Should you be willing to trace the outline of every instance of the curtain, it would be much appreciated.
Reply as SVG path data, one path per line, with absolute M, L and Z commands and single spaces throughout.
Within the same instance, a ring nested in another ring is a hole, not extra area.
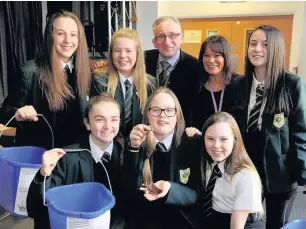
M 36 53 L 42 46 L 43 37 L 42 30 L 42 9 L 41 2 L 0 2 L 0 76 L 0 106 L 9 92 L 17 75 L 15 75 L 16 69 L 27 61 L 34 58 Z

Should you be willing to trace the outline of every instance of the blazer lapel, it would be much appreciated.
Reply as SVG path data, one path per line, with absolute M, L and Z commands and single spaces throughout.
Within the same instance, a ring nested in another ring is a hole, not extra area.
M 267 114 L 263 114 L 262 117 L 262 127 L 261 127 L 264 132 L 265 139 L 264 150 L 264 152 L 267 145 L 267 143 L 271 135 L 271 131 L 274 119 L 275 118 L 271 115 Z
M 83 179 L 83 182 L 90 182 L 94 181 L 93 172 L 93 160 L 92 156 L 90 152 L 84 150 L 80 152 L 80 162 L 79 160 L 82 175 Z M 86 143 L 85 140 L 81 145 L 82 147 L 80 148 L 88 149 L 90 150 L 89 142 L 88 139 Z
M 140 123 L 141 123 L 142 120 L 141 119 L 140 101 L 137 95 L 137 90 L 135 86 L 133 86 L 133 94 L 132 107 L 133 105 L 132 113 L 133 119 L 132 117 L 133 125 L 134 126 L 135 126 Z
M 155 50 L 150 50 L 145 52 L 146 69 L 146 72 L 151 75 L 157 77 L 156 73 L 157 69 L 157 65 L 159 53 L 157 49 Z
M 120 115 L 120 126 L 123 126 L 125 122 L 124 121 L 124 99 L 123 92 L 121 86 L 120 80 L 118 80 L 118 85 L 115 92 L 114 99 L 119 103 L 121 112 Z
M 180 152 L 179 153 L 179 148 L 175 146 L 174 141 L 172 143 L 171 150 L 171 154 L 170 171 L 170 180 L 174 182 L 179 182 L 178 164 L 179 160 Z M 173 137 L 174 140 L 175 136 L 175 134 Z

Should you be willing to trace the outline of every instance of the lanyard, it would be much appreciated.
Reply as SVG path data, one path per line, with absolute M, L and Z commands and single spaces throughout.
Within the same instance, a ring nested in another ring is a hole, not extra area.
M 223 99 L 224 93 L 224 88 L 221 93 L 220 101 L 219 104 L 219 108 L 217 107 L 216 100 L 214 94 L 211 90 L 209 90 L 213 101 L 215 113 L 218 112 L 220 112 L 222 108 Z

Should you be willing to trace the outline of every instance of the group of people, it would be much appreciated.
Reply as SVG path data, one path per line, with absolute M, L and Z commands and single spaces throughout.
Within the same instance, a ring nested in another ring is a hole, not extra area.
M 31 183 L 27 200 L 28 215 L 34 219 L 36 229 L 50 229 L 48 211 L 42 200 L 43 181 L 46 176 L 46 189 L 62 185 L 92 181 L 101 183 L 113 191 L 117 203 L 111 211 L 111 229 L 127 228 L 168 229 L 208 228 L 229 229 L 255 228 L 279 229 L 288 219 L 298 185 L 306 185 L 306 85 L 303 79 L 285 70 L 284 40 L 279 30 L 273 26 L 263 25 L 253 30 L 248 41 L 244 77 L 232 72 L 231 48 L 227 40 L 219 35 L 211 36 L 203 41 L 198 60 L 180 49 L 184 36 L 179 22 L 175 17 L 165 16 L 157 19 L 153 26 L 153 37 L 154 50 L 143 51 L 137 32 L 129 28 L 120 29 L 113 34 L 110 44 L 107 71 L 98 68 L 91 72 L 88 57 L 88 52 L 84 30 L 78 18 L 70 12 L 62 11 L 53 15 L 47 22 L 44 40 L 44 48 L 35 59 L 28 62 L 20 68 L 18 82 L 1 107 L 1 123 L 16 115 L 17 128 L 15 144 L 39 146 L 47 149 L 42 158 L 42 165 Z M 53 135 L 49 130 L 38 114 L 43 114 L 53 128 Z M 112 188 L 110 188 L 104 166 L 108 172 Z M 265 212 L 262 203 L 263 199 L 267 202 Z M 73 154 L 64 149 L 76 149 Z M 54 136 L 54 146 L 51 140 Z

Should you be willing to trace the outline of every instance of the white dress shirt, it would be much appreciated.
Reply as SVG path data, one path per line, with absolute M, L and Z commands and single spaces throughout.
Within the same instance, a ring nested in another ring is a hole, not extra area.
M 110 154 L 110 158 L 111 158 L 113 149 L 113 141 L 110 142 L 108 146 L 107 146 L 105 150 L 103 150 L 94 143 L 90 134 L 89 138 L 89 142 L 92 155 L 92 156 L 96 163 L 97 163 L 101 162 L 101 159 L 104 153 L 104 152 L 108 152 Z
M 133 76 L 125 77 L 118 71 L 120 83 L 121 83 L 122 93 L 123 91 L 123 96 L 125 99 L 126 88 L 125 81 L 128 80 L 129 80 L 130 84 L 131 82 L 131 89 L 133 94 L 133 88 L 134 90 L 133 83 Z
M 233 210 L 247 210 L 253 213 L 262 212 L 261 191 L 261 187 L 259 183 L 259 179 L 254 171 L 244 169 L 233 176 L 232 181 L 224 172 L 224 165 L 225 161 L 218 164 L 220 170 L 223 174 L 221 178 L 217 178 L 215 186 L 213 193 L 213 197 L 212 208 L 218 212 L 231 214 Z M 212 173 L 212 169 L 208 165 L 208 169 L 206 171 L 206 186 Z M 212 168 L 213 168 L 216 163 L 212 163 Z
M 259 82 L 253 74 L 253 78 L 251 90 L 250 95 L 250 99 L 248 109 L 248 120 L 249 118 L 250 112 L 252 108 L 253 108 L 256 103 L 256 89 L 259 84 L 263 84 L 264 86 L 264 81 L 260 82 Z M 266 102 L 266 98 L 264 98 L 260 112 L 260 115 L 258 121 L 258 126 L 259 130 L 261 130 L 262 122 L 262 116 L 263 112 Z
M 174 130 L 173 132 L 166 137 L 166 138 L 161 141 L 159 140 L 155 137 L 155 141 L 154 148 L 155 148 L 157 143 L 160 142 L 164 144 L 167 149 L 167 152 L 171 147 L 171 145 L 174 134 Z

